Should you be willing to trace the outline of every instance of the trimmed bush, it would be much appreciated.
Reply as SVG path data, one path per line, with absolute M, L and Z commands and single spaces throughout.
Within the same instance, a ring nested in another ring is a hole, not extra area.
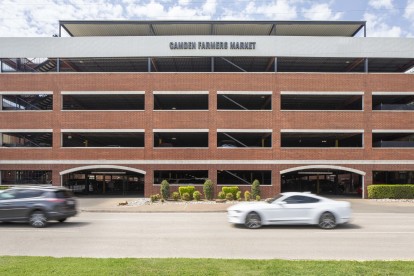
M 170 188 L 169 184 L 167 180 L 163 180 L 161 183 L 160 190 L 161 195 L 163 199 L 168 199 L 170 195 Z
M 251 199 L 251 193 L 249 191 L 245 191 L 244 195 L 245 201 L 250 201 Z
M 0 186 L 0 190 L 4 190 L 9 189 L 9 186 Z
M 242 192 L 240 191 L 239 190 L 236 194 L 236 198 L 237 200 L 241 200 L 241 196 Z
M 226 195 L 223 191 L 220 191 L 218 194 L 218 198 L 221 199 L 225 199 Z
M 195 187 L 193 186 L 180 186 L 179 189 L 179 193 L 182 199 L 184 193 L 188 193 L 190 196 L 190 201 L 192 198 L 192 196 L 195 191 Z
M 207 200 L 212 200 L 214 196 L 214 186 L 212 181 L 208 179 L 207 179 L 203 185 L 203 189 L 205 198 Z
M 237 194 L 238 190 L 239 192 L 239 187 L 237 186 L 225 186 L 221 188 L 223 189 L 221 190 L 225 193 L 226 197 L 228 193 L 231 193 L 233 195 L 233 199 L 236 198 Z
M 257 200 L 255 201 L 260 201 L 261 199 L 261 198 L 258 194 L 255 199 Z
M 174 201 L 178 201 L 180 198 L 180 194 L 177 192 L 173 192 L 172 195 L 172 197 Z
M 151 195 L 150 198 L 151 202 L 155 202 L 159 200 L 160 200 L 161 196 L 158 194 L 154 194 L 156 195 Z
M 186 201 L 190 201 L 191 199 L 190 194 L 187 192 L 186 192 L 182 194 L 182 199 Z
M 226 194 L 226 199 L 229 200 L 233 200 L 234 199 L 233 194 L 229 192 L 229 193 Z
M 256 199 L 256 196 L 260 196 L 260 183 L 257 179 L 253 181 L 251 188 L 251 194 L 252 198 Z
M 414 197 L 414 185 L 406 184 L 376 184 L 372 185 L 368 185 L 368 198 L 371 199 L 382 199 L 386 198 L 393 199 L 413 199 Z
M 199 191 L 195 191 L 193 194 L 193 198 L 197 201 L 200 201 L 201 199 L 201 193 Z

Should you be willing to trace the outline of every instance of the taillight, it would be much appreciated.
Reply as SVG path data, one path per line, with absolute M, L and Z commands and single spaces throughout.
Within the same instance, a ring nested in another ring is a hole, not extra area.
M 61 203 L 65 202 L 65 199 L 53 198 L 48 198 L 47 201 L 57 203 Z

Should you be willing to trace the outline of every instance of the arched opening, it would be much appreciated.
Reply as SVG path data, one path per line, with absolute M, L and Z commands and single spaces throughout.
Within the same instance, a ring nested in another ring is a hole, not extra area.
M 99 165 L 95 166 L 84 166 L 71 169 L 60 172 L 62 184 L 65 187 L 73 191 L 73 193 L 80 195 L 100 195 L 104 196 L 119 195 L 144 195 L 144 177 L 146 172 L 141 170 L 122 166 L 116 166 Z
M 364 189 L 364 178 L 365 172 L 350 168 L 338 166 L 322 165 L 317 165 L 313 166 L 307 166 L 297 167 L 281 171 L 281 191 L 284 192 L 292 191 L 303 192 L 308 191 L 316 194 L 325 195 L 340 195 L 354 197 L 363 197 Z

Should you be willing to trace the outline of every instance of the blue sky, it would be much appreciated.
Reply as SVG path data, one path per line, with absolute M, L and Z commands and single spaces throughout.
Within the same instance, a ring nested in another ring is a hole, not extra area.
M 0 37 L 28 37 L 51 36 L 58 33 L 58 20 L 65 20 L 355 20 L 367 21 L 367 36 L 374 37 L 414 37 L 414 0 L 259 0 L 255 1 L 245 0 L 180 0 L 176 1 L 168 0 L 0 0 Z

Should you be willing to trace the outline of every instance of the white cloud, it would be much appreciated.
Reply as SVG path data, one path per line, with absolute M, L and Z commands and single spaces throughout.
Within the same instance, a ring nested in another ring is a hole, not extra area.
M 190 4 L 190 0 L 179 0 L 178 3 L 179 5 L 186 6 Z
M 404 12 L 404 17 L 411 21 L 413 24 L 414 22 L 414 0 L 408 0 L 407 3 L 407 5 Z
M 389 9 L 393 8 L 393 0 L 369 0 L 368 4 L 372 7 L 378 9 L 384 8 Z
M 23 4 L 21 0 L 2 0 L 0 3 L 0 10 L 5 11 L 0 16 L 0 36 L 9 36 L 13 37 L 20 36 L 51 36 L 58 33 L 58 24 L 59 20 L 92 20 L 115 19 L 124 19 L 123 14 L 123 7 L 119 4 L 113 4 L 104 0 L 89 1 L 91 0 L 71 0 L 67 1 L 49 0 L 25 0 Z
M 217 4 L 216 0 L 206 0 L 202 7 L 203 14 L 212 15 L 216 14 Z
M 338 12 L 334 13 L 331 8 L 330 4 L 324 3 L 320 3 L 318 4 L 313 4 L 310 8 L 306 9 L 302 9 L 303 15 L 306 19 L 315 20 L 337 20 L 341 18 L 343 14 L 344 13 Z
M 206 4 L 201 7 L 192 8 L 186 5 L 180 5 L 180 3 L 166 5 L 159 1 L 152 0 L 145 4 L 138 4 L 131 2 L 126 8 L 127 14 L 129 18 L 138 19 L 152 19 L 167 20 L 176 19 L 178 20 L 211 19 L 211 18 L 215 12 L 216 8 L 215 0 L 211 1 L 211 0 L 206 1 Z
M 401 37 L 403 33 L 402 29 L 400 27 L 396 26 L 391 26 L 386 23 L 384 18 L 375 14 L 369 13 L 365 13 L 364 18 L 367 22 L 367 36 L 372 37 Z
M 277 20 L 292 20 L 297 18 L 297 5 L 298 1 L 293 0 L 287 1 L 289 0 L 276 0 L 269 4 L 255 5 L 257 4 L 253 1 L 248 4 L 243 12 L 247 15 L 254 17 L 264 17 L 268 19 Z M 263 2 L 258 2 L 261 3 Z

